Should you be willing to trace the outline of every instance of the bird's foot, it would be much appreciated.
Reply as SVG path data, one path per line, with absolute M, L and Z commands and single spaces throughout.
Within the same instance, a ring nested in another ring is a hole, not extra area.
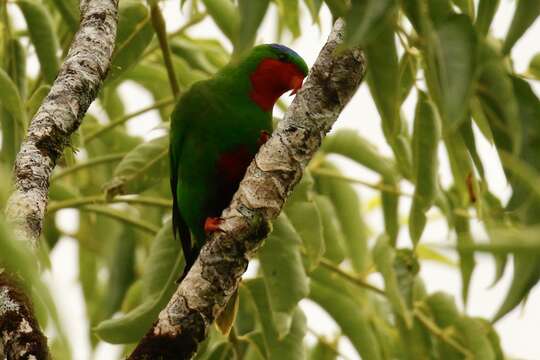
M 224 220 L 218 217 L 207 217 L 204 224 L 204 230 L 206 234 L 209 234 L 218 231 L 222 231 L 222 230 L 219 226 L 223 221 Z
M 269 132 L 265 131 L 261 131 L 260 136 L 257 142 L 258 145 L 261 146 L 267 142 L 270 137 L 271 134 Z

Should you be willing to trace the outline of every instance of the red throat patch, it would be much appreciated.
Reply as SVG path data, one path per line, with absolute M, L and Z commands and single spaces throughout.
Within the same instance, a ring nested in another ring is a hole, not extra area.
M 250 95 L 251 99 L 265 111 L 270 111 L 279 97 L 286 92 L 292 89 L 294 94 L 301 88 L 304 76 L 298 68 L 294 64 L 272 59 L 264 59 L 250 77 L 252 88 Z

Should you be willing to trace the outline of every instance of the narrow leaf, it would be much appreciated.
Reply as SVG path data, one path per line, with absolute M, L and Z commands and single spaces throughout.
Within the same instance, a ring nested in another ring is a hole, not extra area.
M 57 75 L 59 68 L 59 61 L 57 56 L 58 48 L 58 42 L 51 17 L 45 6 L 38 2 L 27 0 L 16 0 L 25 18 L 32 42 L 35 48 L 43 76 L 47 83 L 52 84 Z

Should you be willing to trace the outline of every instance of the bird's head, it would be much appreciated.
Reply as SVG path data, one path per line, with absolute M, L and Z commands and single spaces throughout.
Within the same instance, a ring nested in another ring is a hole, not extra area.
M 250 71 L 249 75 L 251 86 L 250 94 L 251 99 L 265 111 L 270 111 L 279 97 L 287 91 L 292 90 L 291 94 L 295 94 L 301 87 L 304 79 L 307 75 L 309 70 L 304 60 L 293 50 L 283 45 L 277 44 L 265 44 L 254 47 L 244 60 L 245 64 L 249 65 Z

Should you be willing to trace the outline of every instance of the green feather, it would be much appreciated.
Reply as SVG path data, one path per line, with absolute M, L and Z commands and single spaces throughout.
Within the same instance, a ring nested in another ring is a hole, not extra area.
M 273 44 L 257 46 L 242 60 L 228 65 L 211 79 L 195 83 L 179 100 L 171 116 L 170 143 L 171 187 L 173 195 L 173 224 L 175 236 L 179 236 L 182 242 L 186 264 L 185 274 L 194 261 L 205 240 L 204 223 L 206 218 L 219 216 L 228 203 L 239 183 L 234 184 L 234 191 L 229 194 L 223 191 L 223 184 L 227 183 L 227 189 L 231 188 L 230 181 L 226 182 L 218 164 L 223 155 L 241 149 L 238 153 L 238 162 L 241 156 L 249 157 L 245 166 L 258 150 L 261 132 L 272 132 L 272 113 L 261 109 L 249 96 L 251 89 L 250 75 L 254 72 L 261 61 L 265 59 L 277 59 L 295 64 L 303 74 L 307 74 L 308 68 L 304 61 L 290 49 Z M 242 176 L 246 169 L 242 167 Z M 236 161 L 233 155 L 232 162 Z

